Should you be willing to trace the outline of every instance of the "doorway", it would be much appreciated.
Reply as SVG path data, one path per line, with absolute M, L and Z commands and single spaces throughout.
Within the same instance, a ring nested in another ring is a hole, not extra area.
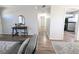
M 40 31 L 46 32 L 47 30 L 47 21 L 49 17 L 47 13 L 40 13 L 39 12 L 38 17 L 39 28 L 39 32 Z
M 75 35 L 76 37 L 76 26 L 77 20 L 78 18 L 76 14 L 75 15 L 73 14 L 67 14 L 69 15 L 65 18 L 64 31 L 64 40 L 66 41 L 71 41 L 69 42 L 74 41 L 76 40 Z

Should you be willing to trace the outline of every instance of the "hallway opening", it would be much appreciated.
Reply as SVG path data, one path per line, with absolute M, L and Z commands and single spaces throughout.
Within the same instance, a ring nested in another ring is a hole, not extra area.
M 50 19 L 49 21 L 50 18 L 48 13 L 39 13 L 38 16 L 39 30 L 38 38 L 37 45 L 36 53 L 39 54 L 50 54 L 55 53 L 55 52 L 52 46 L 51 40 L 49 40 L 47 33 L 48 32 L 48 28 L 50 23 L 49 24 Z
M 65 20 L 64 24 L 65 22 L 64 27 L 64 40 L 66 41 L 70 41 L 71 42 L 76 40 L 76 26 L 78 18 L 78 15 L 76 14 L 66 14 Z
M 40 13 L 39 12 L 38 17 L 39 29 L 39 31 L 47 31 L 47 21 L 49 17 L 50 16 L 46 13 Z

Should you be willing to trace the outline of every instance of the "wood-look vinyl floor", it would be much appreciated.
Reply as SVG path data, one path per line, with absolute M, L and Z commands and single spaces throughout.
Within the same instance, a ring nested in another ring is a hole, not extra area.
M 23 41 L 27 39 L 27 38 L 31 38 L 32 36 L 32 35 L 20 36 L 14 36 L 6 34 L 0 34 L 0 41 Z
M 52 46 L 52 44 L 50 40 L 48 38 L 45 32 L 40 32 L 38 36 L 38 39 L 36 51 L 37 54 L 54 54 L 55 52 Z
M 75 32 L 69 32 L 65 31 L 64 34 L 64 39 L 63 40 L 68 42 L 75 41 L 76 40 L 75 36 Z
M 51 43 L 51 40 L 49 40 L 46 34 L 46 32 L 40 32 L 38 36 L 38 39 L 36 52 L 38 54 L 55 54 L 56 53 Z M 57 40 L 59 41 L 63 41 L 68 42 L 75 41 L 75 33 L 73 32 L 64 32 L 64 36 L 63 40 Z M 53 42 L 53 41 L 52 40 L 52 42 Z
M 69 32 L 65 31 L 64 34 L 63 40 L 56 40 L 52 39 L 54 40 L 50 39 L 52 41 L 62 41 L 66 42 L 77 41 L 75 36 L 75 32 Z

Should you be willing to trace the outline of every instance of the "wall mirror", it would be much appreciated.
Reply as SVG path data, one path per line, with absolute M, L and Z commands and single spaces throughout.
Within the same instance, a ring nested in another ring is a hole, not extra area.
M 25 23 L 25 19 L 23 15 L 19 15 L 18 18 L 18 22 L 20 25 L 24 25 Z

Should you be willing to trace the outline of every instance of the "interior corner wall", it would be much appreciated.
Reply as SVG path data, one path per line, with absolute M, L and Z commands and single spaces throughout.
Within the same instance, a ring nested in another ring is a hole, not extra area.
M 18 22 L 18 17 L 19 15 L 23 15 L 25 18 L 25 25 L 28 26 L 28 34 L 30 35 L 34 34 L 38 34 L 38 25 L 37 16 L 37 12 L 35 8 L 33 7 L 35 6 L 27 5 L 22 5 L 24 6 L 20 5 L 18 5 L 16 6 L 6 7 L 4 11 L 2 13 L 2 20 L 3 30 L 3 34 L 11 34 L 12 32 L 12 28 L 15 24 L 16 23 Z
M 64 6 L 60 6 L 56 5 L 58 6 L 51 6 L 51 13 L 50 26 L 50 37 L 48 37 L 52 40 L 63 40 L 64 32 L 64 27 L 65 15 L 65 10 Z
M 1 15 L 0 18 L 0 34 L 2 34 L 2 26 Z
M 50 35 L 50 17 L 49 17 L 46 22 L 47 28 L 47 34 L 49 38 Z

